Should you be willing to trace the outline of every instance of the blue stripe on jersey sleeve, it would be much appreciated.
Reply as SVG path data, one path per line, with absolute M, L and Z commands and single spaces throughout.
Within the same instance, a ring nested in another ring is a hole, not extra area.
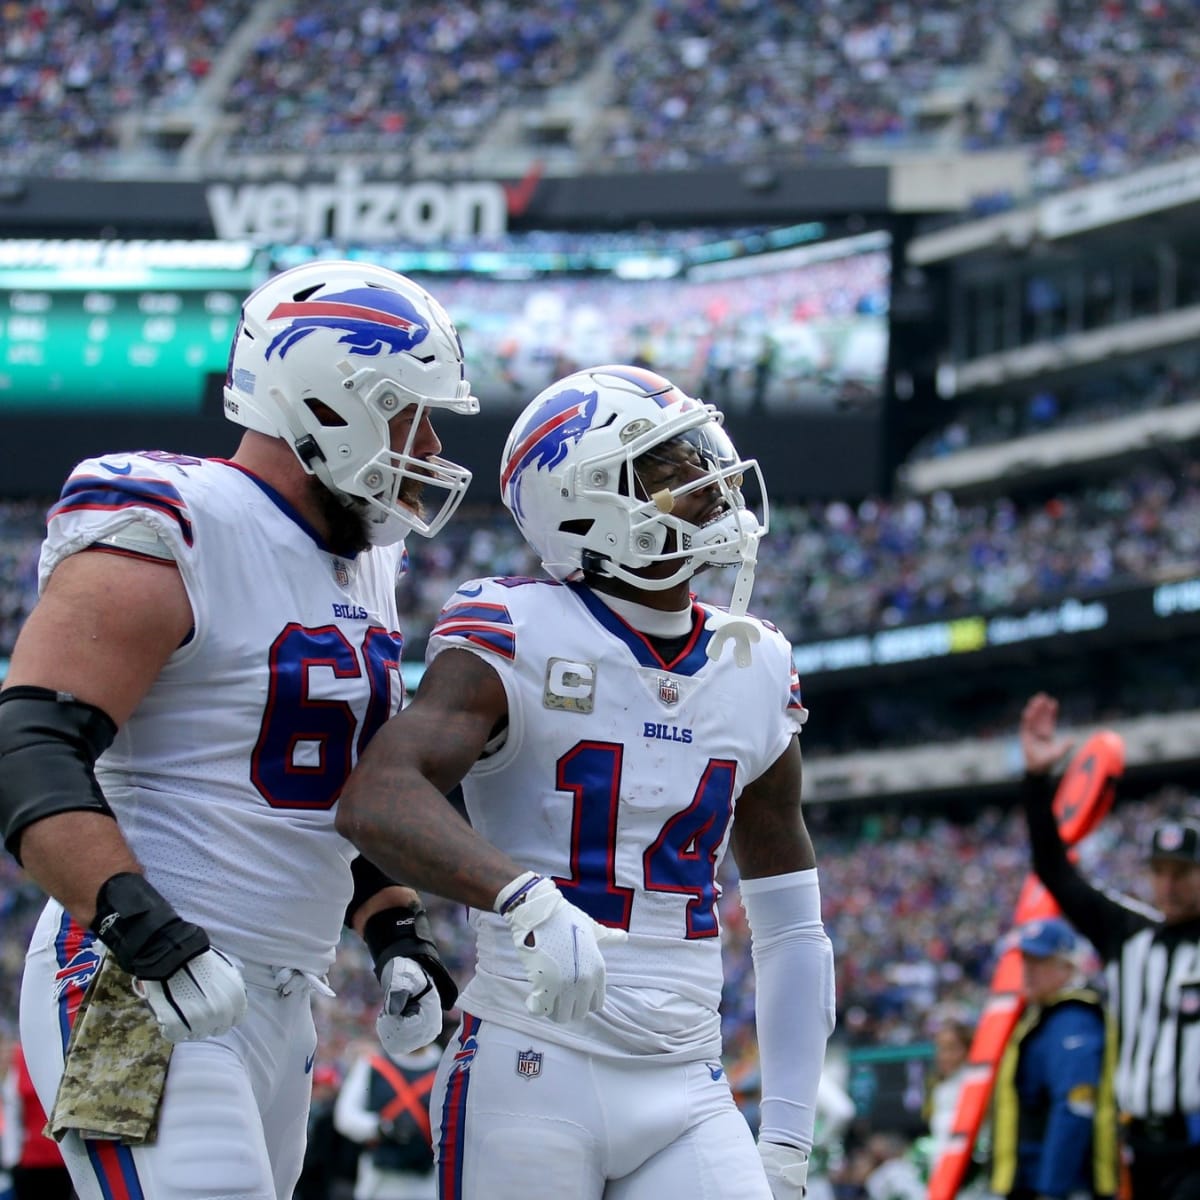
M 515 659 L 516 634 L 510 613 L 504 605 L 479 601 L 456 603 L 452 599 L 442 611 L 431 633 L 432 637 L 458 638 L 488 650 L 509 661 Z
M 190 547 L 193 543 L 193 529 L 183 496 L 170 484 L 158 479 L 129 477 L 111 478 L 81 476 L 68 478 L 60 497 L 47 515 L 50 521 L 70 513 L 80 511 L 115 511 L 126 509 L 143 508 L 169 516 L 178 524 L 185 542 Z
M 457 638 L 490 651 L 509 661 L 514 660 L 516 639 L 513 631 L 500 629 L 486 624 L 465 622 L 450 622 L 444 625 L 440 624 L 434 627 L 430 637 Z
M 443 609 L 438 618 L 439 623 L 446 620 L 473 620 L 512 626 L 511 616 L 505 605 L 484 602 L 464 603 L 455 603 L 451 602 Z

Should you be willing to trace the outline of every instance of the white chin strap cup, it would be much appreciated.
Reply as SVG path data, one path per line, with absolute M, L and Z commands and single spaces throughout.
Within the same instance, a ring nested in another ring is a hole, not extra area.
M 753 587 L 756 564 L 757 540 L 754 540 L 744 557 L 737 574 L 727 616 L 711 616 L 705 627 L 714 632 L 706 651 L 709 659 L 718 660 L 728 639 L 734 641 L 734 660 L 738 667 L 747 668 L 752 662 L 752 646 L 761 639 L 761 631 L 758 625 L 746 616 Z

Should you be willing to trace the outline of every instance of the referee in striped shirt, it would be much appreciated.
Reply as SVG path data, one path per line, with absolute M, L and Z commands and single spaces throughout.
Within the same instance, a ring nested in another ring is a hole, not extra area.
M 1149 859 L 1154 910 L 1133 900 L 1096 889 L 1086 882 L 1069 860 L 1052 813 L 1054 786 L 1050 773 L 1071 747 L 1057 732 L 1058 703 L 1041 692 L 1028 700 L 1020 721 L 1020 739 L 1025 768 L 1023 800 L 1029 831 L 1034 871 L 1076 928 L 1089 939 L 1105 963 L 1110 1014 L 1117 1024 L 1118 1059 L 1115 1076 L 1116 1099 L 1121 1115 L 1133 1200 L 1200 1200 L 1200 823 L 1188 818 L 1160 822 L 1153 831 Z

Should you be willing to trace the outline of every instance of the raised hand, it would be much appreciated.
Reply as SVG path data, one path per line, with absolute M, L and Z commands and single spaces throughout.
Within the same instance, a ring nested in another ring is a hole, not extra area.
M 1038 692 L 1027 701 L 1020 720 L 1019 737 L 1026 771 L 1032 774 L 1046 774 L 1072 749 L 1073 740 L 1059 737 L 1057 731 L 1059 707 L 1058 701 L 1044 692 Z

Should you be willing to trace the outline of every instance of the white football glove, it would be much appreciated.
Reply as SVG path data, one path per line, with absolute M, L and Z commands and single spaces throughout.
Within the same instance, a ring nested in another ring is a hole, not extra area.
M 806 1187 L 809 1161 L 809 1154 L 795 1147 L 769 1142 L 759 1141 L 758 1148 L 773 1200 L 803 1200 L 807 1193 Z
M 439 993 L 423 967 L 413 959 L 398 955 L 385 963 L 380 976 L 383 993 L 382 1007 L 376 1021 L 377 1034 L 385 1051 L 392 1056 L 410 1053 L 433 1042 L 443 1030 L 443 1016 Z
M 600 925 L 581 910 L 568 902 L 551 880 L 528 871 L 502 889 L 493 907 L 508 922 L 521 963 L 532 985 L 525 1007 L 534 1015 L 547 1016 L 560 1023 L 576 1022 L 603 1007 L 605 986 L 605 962 L 599 946 L 626 941 L 626 932 Z
M 239 1022 L 246 1010 L 247 998 L 240 967 L 221 951 L 211 947 L 186 962 L 164 980 L 133 979 L 133 990 L 149 1005 L 165 1038 L 172 1042 L 199 1040 L 223 1034 Z

